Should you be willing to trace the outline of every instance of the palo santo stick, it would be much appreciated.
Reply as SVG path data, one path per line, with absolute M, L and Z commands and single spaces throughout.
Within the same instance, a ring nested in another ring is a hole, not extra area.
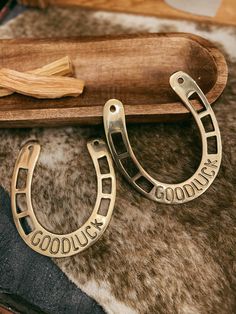
M 35 69 L 31 71 L 27 71 L 26 73 L 36 74 L 48 76 L 54 76 L 52 75 L 59 76 L 63 76 L 72 75 L 73 73 L 73 69 L 71 61 L 69 57 L 67 55 L 66 57 L 59 59 L 40 68 Z
M 40 68 L 25 72 L 28 73 L 41 75 L 48 76 L 54 76 L 52 75 L 59 76 L 63 76 L 72 75 L 73 73 L 73 69 L 72 64 L 70 58 L 67 56 L 46 65 Z M 2 88 L 0 88 L 0 97 L 2 97 L 10 95 L 14 93 L 14 92 L 8 89 Z
M 77 96 L 83 92 L 84 85 L 84 81 L 74 78 L 70 77 L 50 76 L 34 75 L 36 74 L 25 73 L 3 68 L 0 71 L 0 86 L 19 93 L 37 98 L 60 98 L 66 96 Z

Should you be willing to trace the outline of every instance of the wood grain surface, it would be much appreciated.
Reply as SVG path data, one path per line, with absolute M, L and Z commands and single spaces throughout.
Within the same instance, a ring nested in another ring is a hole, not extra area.
M 217 12 L 216 16 L 212 17 L 200 16 L 187 13 L 173 8 L 165 3 L 164 0 L 121 0 L 117 1 L 113 0 L 21 0 L 21 3 L 39 7 L 44 8 L 49 5 L 62 6 L 80 6 L 99 9 L 114 11 L 125 12 L 155 16 L 166 18 L 184 19 L 197 21 L 201 21 L 205 22 L 236 25 L 236 0 L 222 0 L 221 5 Z
M 220 96 L 226 84 L 228 72 L 225 60 L 221 52 L 208 41 L 195 35 L 176 33 L 152 34 L 108 37 L 57 39 L 32 39 L 0 40 L 0 66 L 20 71 L 28 71 L 54 61 L 67 55 L 71 58 L 74 67 L 75 75 L 85 81 L 85 89 L 83 94 L 77 98 L 67 97 L 55 100 L 39 100 L 31 97 L 15 94 L 0 99 L 0 127 L 9 127 L 51 126 L 77 124 L 93 124 L 102 123 L 102 113 L 105 102 L 111 98 L 116 98 L 124 102 L 127 122 L 144 122 L 175 121 L 188 117 L 189 113 L 169 86 L 169 76 L 179 70 L 185 71 L 195 79 L 207 96 L 211 104 Z M 195 100 L 194 104 L 199 110 L 202 106 Z

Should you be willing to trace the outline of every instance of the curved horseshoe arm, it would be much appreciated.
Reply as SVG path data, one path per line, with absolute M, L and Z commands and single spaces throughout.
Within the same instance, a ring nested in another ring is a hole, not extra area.
M 218 124 L 213 111 L 205 96 L 195 81 L 187 74 L 183 72 L 177 72 L 170 77 L 170 85 L 193 115 L 199 129 L 201 135 L 202 147 L 202 158 L 199 166 L 196 172 L 187 180 L 183 182 L 175 184 L 164 183 L 157 180 L 148 174 L 136 158 L 129 141 L 126 125 L 124 108 L 122 103 L 118 100 L 114 99 L 109 100 L 105 105 L 103 114 L 105 131 L 108 144 L 114 160 L 118 168 L 131 185 L 148 198 L 155 201 L 163 203 L 174 204 L 185 203 L 201 195 L 213 182 L 218 172 L 220 166 L 222 153 L 221 140 Z M 203 111 L 197 112 L 188 98 L 195 93 L 198 95 L 203 105 Z M 212 121 L 213 131 L 209 132 L 204 128 L 203 119 L 208 115 Z M 216 150 L 212 152 L 210 149 L 209 138 L 214 138 L 216 142 Z M 117 147 L 116 140 L 117 136 L 122 144 L 123 150 L 121 153 Z M 132 175 L 125 161 L 129 161 L 133 168 Z
M 35 142 L 28 142 L 21 150 L 15 165 L 12 181 L 11 192 L 12 211 L 15 224 L 19 233 L 28 246 L 39 253 L 52 257 L 64 257 L 73 255 L 86 249 L 99 239 L 106 229 L 110 221 L 114 206 L 116 189 L 115 175 L 111 157 L 106 146 L 105 142 L 99 139 L 88 142 L 87 147 L 94 165 L 97 177 L 97 196 L 95 205 L 91 215 L 83 225 L 75 231 L 67 234 L 56 234 L 43 227 L 38 221 L 33 209 L 31 199 L 31 187 L 34 170 L 40 153 L 40 145 Z M 28 173 L 24 188 L 18 188 L 19 173 L 22 169 Z M 22 212 L 17 205 L 17 195 L 25 196 L 25 201 L 26 207 Z M 31 231 L 27 233 L 21 222 L 26 219 L 30 220 Z M 105 159 L 107 166 L 107 171 L 103 174 L 99 161 Z M 110 190 L 105 193 L 103 188 L 105 179 L 110 181 Z

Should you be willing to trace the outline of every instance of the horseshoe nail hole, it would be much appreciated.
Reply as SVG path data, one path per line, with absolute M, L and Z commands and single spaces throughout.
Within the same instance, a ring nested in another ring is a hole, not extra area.
M 110 173 L 110 171 L 108 161 L 106 156 L 99 158 L 98 161 L 99 166 L 100 170 L 101 175 L 102 174 L 106 174 Z
M 217 154 L 217 140 L 216 136 L 210 136 L 212 137 L 208 137 L 207 140 L 207 148 L 208 154 Z
M 103 216 L 107 216 L 107 214 L 109 207 L 110 203 L 110 199 L 108 199 L 102 198 L 99 206 L 98 213 L 99 214 Z
M 184 83 L 184 79 L 181 77 L 179 77 L 178 80 L 178 82 L 180 85 Z
M 102 179 L 102 193 L 107 194 L 111 194 L 112 190 L 112 183 L 111 178 L 104 178 L 106 179 Z
M 110 112 L 114 113 L 115 111 L 116 113 L 116 106 L 115 105 L 111 105 L 110 110 Z
M 210 115 L 206 115 L 208 116 L 205 116 L 202 118 L 201 119 L 202 122 L 205 130 L 205 132 L 209 132 L 214 131 L 214 127 L 211 116 Z
M 27 210 L 27 207 L 26 194 L 16 194 L 16 203 L 17 207 L 16 209 L 17 213 L 19 213 L 23 212 Z
M 196 104 L 194 106 L 193 101 L 195 101 L 195 104 L 197 100 L 197 102 L 198 106 L 200 104 L 202 108 L 199 109 L 201 110 L 198 110 L 199 113 L 207 110 L 206 109 L 206 108 L 202 100 L 198 94 L 197 92 L 193 92 L 192 95 L 191 93 L 189 97 L 188 95 L 188 98 L 193 107 L 194 107 L 194 109 Z
M 30 234 L 35 228 L 34 228 L 31 218 L 28 216 L 24 217 L 23 217 L 19 219 L 21 226 L 23 230 L 26 235 Z
M 99 144 L 99 140 L 96 140 L 93 142 L 94 146 L 98 146 Z
M 17 189 L 22 189 L 26 188 L 27 178 L 28 170 L 26 169 L 20 168 L 18 172 L 18 174 L 16 186 Z
M 126 157 L 128 158 L 123 159 L 120 161 L 124 169 L 131 178 L 135 176 L 139 171 L 138 169 L 130 157 Z
M 123 154 L 123 153 L 127 152 L 126 146 L 125 146 L 122 134 L 121 132 L 116 132 L 111 135 L 114 147 L 117 155 Z
M 137 185 L 147 193 L 149 193 L 154 187 L 154 185 L 148 180 L 146 178 L 142 176 L 142 177 L 139 178 L 135 181 Z

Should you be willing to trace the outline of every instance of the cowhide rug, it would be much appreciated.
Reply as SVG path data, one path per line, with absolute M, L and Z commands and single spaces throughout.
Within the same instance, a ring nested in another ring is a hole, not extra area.
M 83 253 L 70 258 L 53 260 L 68 277 L 89 295 L 96 299 L 108 313 L 160 313 L 203 314 L 207 313 L 222 314 L 236 313 L 236 214 L 235 207 L 236 193 L 235 188 L 236 136 L 236 28 L 212 26 L 180 21 L 161 20 L 156 18 L 73 9 L 62 9 L 52 8 L 45 11 L 30 10 L 0 28 L 0 38 L 94 35 L 117 33 L 173 31 L 189 31 L 205 37 L 215 42 L 224 52 L 227 57 L 230 72 L 228 85 L 223 95 L 213 107 L 221 129 L 223 144 L 223 160 L 220 172 L 214 183 L 204 195 L 192 202 L 177 206 L 158 204 L 148 200 L 139 194 L 117 173 L 117 196 L 113 218 L 107 231 L 98 243 Z M 104 138 L 103 127 L 73 127 L 49 129 L 0 130 L 0 151 L 1 185 L 9 191 L 12 171 L 19 149 L 23 143 L 30 139 L 37 139 L 43 147 L 33 181 L 33 202 L 38 218 L 42 224 L 51 230 L 62 233 L 74 230 L 85 220 L 92 210 L 96 195 L 96 183 L 94 169 L 86 148 L 86 141 L 93 136 Z M 185 179 L 194 172 L 200 159 L 200 145 L 199 136 L 192 120 L 180 123 L 128 126 L 131 143 L 137 156 L 147 170 L 155 177 L 170 182 L 174 182 Z

